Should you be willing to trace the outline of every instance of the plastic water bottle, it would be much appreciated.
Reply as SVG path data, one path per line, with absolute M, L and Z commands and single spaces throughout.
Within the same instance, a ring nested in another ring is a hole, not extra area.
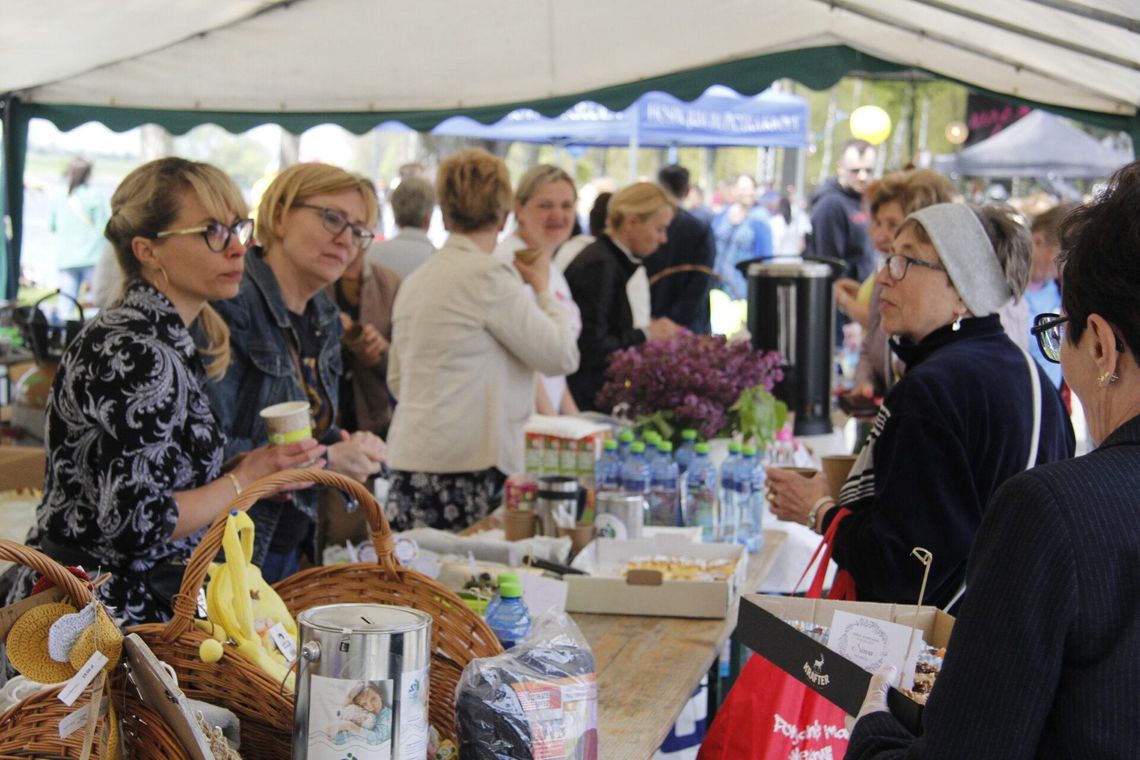
M 616 491 L 621 489 L 621 471 L 622 463 L 618 453 L 618 441 L 608 438 L 603 445 L 603 451 L 595 465 L 595 492 Z
M 624 462 L 628 457 L 631 446 L 635 439 L 634 433 L 628 429 L 622 431 L 618 438 L 618 456 L 620 460 Z
M 661 441 L 661 436 L 656 430 L 648 430 L 643 434 L 642 439 L 645 445 L 645 454 L 647 463 L 651 468 L 658 458 L 659 451 L 657 446 Z
M 483 614 L 486 621 L 498 608 L 502 604 L 502 599 L 498 590 L 487 604 Z M 503 583 L 519 582 L 517 573 L 500 573 L 497 582 L 500 589 Z
M 621 486 L 623 491 L 645 495 L 649 495 L 650 487 L 650 471 L 649 466 L 645 459 L 645 444 L 641 441 L 634 441 L 630 448 L 630 455 L 622 465 L 621 474 Z
M 719 480 L 718 497 L 720 508 L 720 513 L 718 523 L 718 541 L 729 543 L 735 542 L 739 508 L 736 490 L 736 471 L 741 460 L 740 454 L 741 448 L 740 444 L 734 441 L 729 443 L 728 450 L 729 454 L 722 463 L 719 472 Z
M 485 618 L 487 623 L 505 649 L 509 649 L 529 634 L 531 626 L 528 608 L 522 598 L 521 586 L 517 578 L 504 580 L 504 575 L 499 575 L 499 591 L 495 598 L 499 600 L 499 605 L 489 604 Z
M 695 447 L 697 436 L 696 430 L 692 429 L 684 429 L 681 434 L 682 442 L 675 454 L 675 460 L 678 466 L 680 475 L 683 476 L 687 473 L 690 463 L 695 453 Z
M 709 444 L 704 441 L 695 445 L 695 455 L 686 476 L 687 489 L 684 518 L 686 527 L 697 526 L 701 528 L 702 540 L 710 543 L 715 541 L 717 533 L 716 493 L 717 473 L 716 468 L 709 459 Z
M 794 465 L 794 440 L 791 429 L 784 428 L 777 432 L 775 441 L 772 446 L 770 459 L 772 466 L 782 467 Z
M 647 524 L 655 526 L 665 526 L 674 527 L 682 525 L 680 506 L 679 474 L 677 466 L 672 457 L 672 443 L 667 441 L 661 441 L 658 445 L 659 454 L 651 467 L 651 482 L 649 498 L 649 513 L 647 517 Z
M 743 545 L 750 554 L 758 552 L 762 544 L 762 521 L 765 503 L 766 472 L 758 459 L 755 446 L 747 445 L 742 448 L 742 457 L 736 471 L 736 478 L 739 521 L 737 532 L 737 543 Z

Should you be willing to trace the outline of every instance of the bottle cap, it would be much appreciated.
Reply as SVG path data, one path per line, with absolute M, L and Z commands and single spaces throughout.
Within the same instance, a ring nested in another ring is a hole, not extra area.
M 706 442 L 700 442 L 695 445 L 695 451 L 699 454 L 708 454 L 710 450 L 710 445 Z
M 667 441 L 660 441 L 657 445 L 658 451 L 664 453 L 671 453 L 673 450 L 673 446 L 671 442 Z
M 740 453 L 741 449 L 741 445 L 737 442 L 734 441 L 729 443 L 728 449 L 729 453 L 735 454 Z
M 521 585 L 517 578 L 511 581 L 500 582 L 499 593 L 502 598 L 518 598 L 522 596 Z
M 643 439 L 646 443 L 651 445 L 655 445 L 660 442 L 661 438 L 660 434 L 655 431 L 651 430 L 644 433 Z
M 782 428 L 776 435 L 776 440 L 781 441 L 789 441 L 793 440 L 793 436 L 792 431 L 787 428 Z
M 755 456 L 757 452 L 757 448 L 753 445 L 749 444 L 742 447 L 742 453 L 746 456 Z
M 498 583 L 500 587 L 505 583 L 509 583 L 513 582 L 518 584 L 519 580 L 518 573 L 512 573 L 508 572 L 506 573 L 500 573 L 497 577 Z
M 603 449 L 606 451 L 616 451 L 618 448 L 618 442 L 612 438 L 606 440 L 603 444 Z
M 634 439 L 634 433 L 630 430 L 623 430 L 619 436 L 619 441 L 626 443 L 632 442 Z
M 697 437 L 697 431 L 694 429 L 684 429 L 681 435 L 683 440 L 691 440 L 695 441 Z
M 630 447 L 630 451 L 634 453 L 644 453 L 645 449 L 645 443 L 641 441 L 634 441 Z

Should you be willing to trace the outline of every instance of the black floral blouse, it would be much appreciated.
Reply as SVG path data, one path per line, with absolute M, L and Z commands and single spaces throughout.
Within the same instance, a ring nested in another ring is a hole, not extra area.
M 167 619 L 166 604 L 155 598 L 148 575 L 157 562 L 188 557 L 205 531 L 171 542 L 179 509 L 172 492 L 200 487 L 220 476 L 225 438 L 213 415 L 204 388 L 207 381 L 204 366 L 189 333 L 170 301 L 147 283 L 132 282 L 122 303 L 98 314 L 66 351 L 51 390 L 46 416 L 47 472 L 43 498 L 27 545 L 81 552 L 93 558 L 113 577 L 99 589 L 99 595 L 129 624 Z M 11 599 L 28 593 L 33 573 L 27 569 L 18 578 Z M 86 567 L 92 574 L 100 567 Z

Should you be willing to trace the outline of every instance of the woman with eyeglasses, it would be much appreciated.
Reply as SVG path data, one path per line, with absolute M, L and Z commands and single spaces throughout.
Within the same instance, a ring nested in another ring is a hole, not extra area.
M 923 602 L 945 608 L 955 604 L 964 583 L 966 559 L 990 497 L 1005 480 L 1032 465 L 1071 457 L 1075 441 L 1061 399 L 1035 362 L 1003 330 L 997 312 L 1011 297 L 1011 268 L 1026 257 L 1030 243 L 1028 232 L 1004 208 L 988 207 L 975 211 L 964 204 L 936 204 L 911 213 L 895 235 L 891 253 L 878 276 L 883 331 L 892 336 L 892 350 L 907 364 L 907 372 L 887 395 L 837 503 L 827 495 L 825 478 L 809 479 L 773 468 L 767 475 L 773 513 L 780 519 L 800 522 L 819 532 L 832 534 L 833 558 L 850 575 L 859 601 L 915 603 L 923 580 L 922 566 L 910 555 L 914 547 L 924 547 L 934 555 Z
M 1140 179 L 1140 162 L 1119 170 L 1101 197 L 1071 212 L 1061 224 L 1062 315 L 1040 315 L 1034 330 L 1044 356 L 1060 365 L 1064 378 L 1082 402 L 1096 449 L 1082 457 L 1039 467 L 1010 479 L 996 493 L 979 528 L 968 571 L 968 591 L 957 618 L 942 669 L 922 716 L 924 736 L 914 738 L 889 714 L 885 698 L 890 673 L 875 675 L 852 735 L 847 758 L 1086 757 L 1135 757 L 1140 735 L 1132 687 L 1140 673 L 1140 631 L 1137 601 L 1140 597 L 1140 513 L 1140 364 Z
M 387 516 L 395 528 L 429 527 L 457 531 L 479 520 L 498 505 L 506 476 L 525 471 L 523 425 L 535 408 L 534 373 L 565 376 L 577 369 L 579 356 L 570 317 L 550 291 L 550 250 L 532 258 L 517 257 L 509 264 L 492 255 L 512 201 L 509 173 L 502 161 L 483 150 L 467 148 L 443 160 L 437 174 L 438 199 L 449 235 L 444 245 L 404 281 L 396 297 L 387 382 L 397 402 L 389 434 L 392 474 Z
M 206 528 L 239 493 L 241 484 L 311 460 L 323 450 L 313 439 L 278 448 L 258 447 L 236 462 L 227 462 L 224 433 L 209 405 L 206 389 L 224 374 L 230 359 L 228 329 L 207 302 L 236 295 L 243 278 L 243 258 L 254 227 L 239 189 L 215 166 L 167 157 L 138 167 L 123 180 L 111 199 L 111 215 L 105 230 L 127 282 L 120 301 L 98 313 L 65 352 L 48 401 L 45 430 L 48 458 L 43 501 L 26 542 L 63 563 L 112 575 L 96 592 L 128 624 L 168 620 L 186 560 Z M 18 570 L 10 600 L 27 595 L 36 573 Z M 189 328 L 200 328 L 207 339 L 196 349 Z
M 362 482 L 379 471 L 385 455 L 384 442 L 372 432 L 346 432 L 337 423 L 343 328 L 337 306 L 324 291 L 370 243 L 379 205 L 371 182 L 333 166 L 315 162 L 290 166 L 269 184 L 259 203 L 256 227 L 258 243 L 245 256 L 247 276 L 235 298 L 213 304 L 230 328 L 233 359 L 222 381 L 211 388 L 211 401 L 227 435 L 226 454 L 233 457 L 263 444 L 268 439 L 260 410 L 286 401 L 308 401 L 311 410 L 314 436 L 326 446 L 327 468 Z M 318 563 L 315 553 L 315 530 L 319 494 L 315 488 L 294 492 L 286 502 L 261 500 L 248 511 L 255 525 L 254 561 L 271 584 L 299 570 L 302 552 Z

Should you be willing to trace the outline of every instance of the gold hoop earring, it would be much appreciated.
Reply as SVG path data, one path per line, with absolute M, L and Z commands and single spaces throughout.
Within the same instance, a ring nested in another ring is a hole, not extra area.
M 1099 376 L 1098 383 L 1100 387 L 1104 388 L 1119 380 L 1119 376 L 1110 370 L 1105 372 Z
M 166 285 L 166 287 L 170 288 L 170 282 L 169 277 L 167 273 L 164 268 L 160 265 L 158 266 L 158 270 L 162 275 Z

